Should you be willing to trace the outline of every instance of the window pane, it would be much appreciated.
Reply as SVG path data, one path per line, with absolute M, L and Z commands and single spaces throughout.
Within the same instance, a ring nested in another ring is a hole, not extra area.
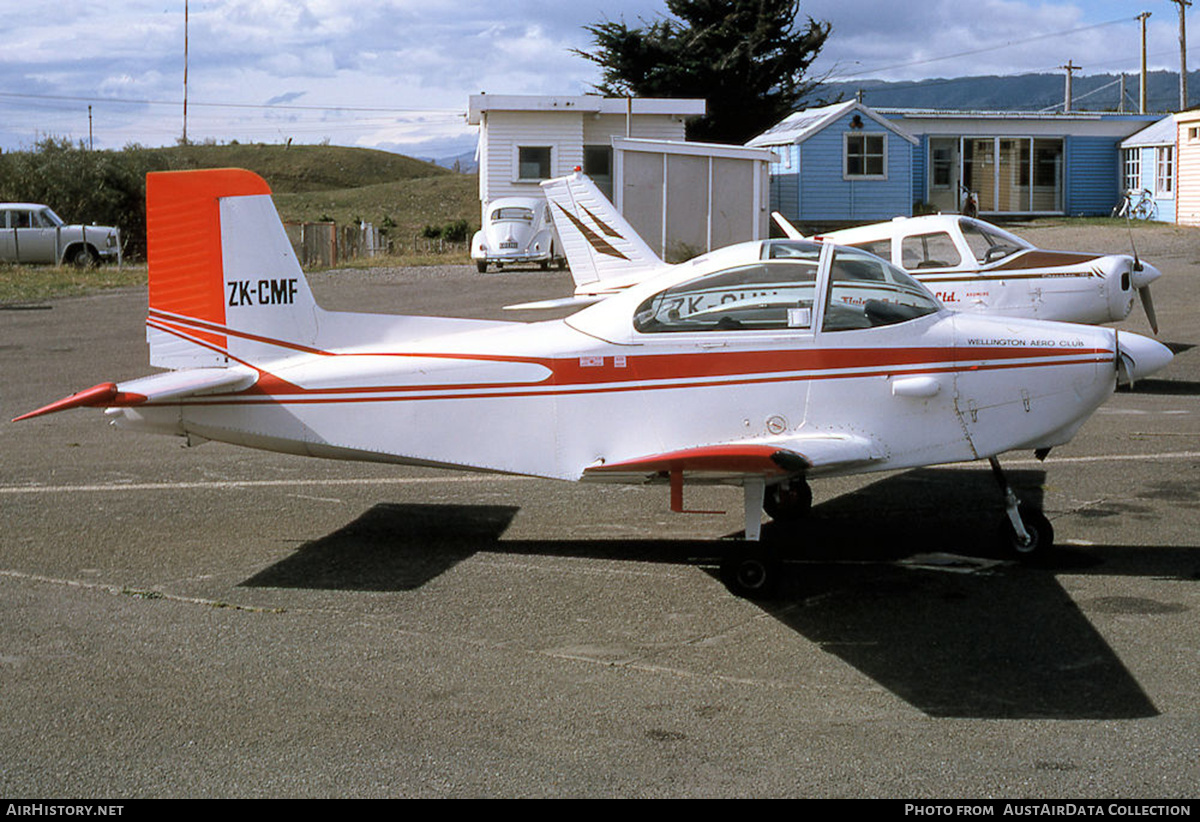
M 845 140 L 845 167 L 847 176 L 884 176 L 886 171 L 886 135 L 876 134 L 869 135 L 857 134 L 847 134 Z
M 959 221 L 963 235 L 976 259 L 981 264 L 996 262 L 1018 251 L 1033 247 L 1030 243 L 993 225 L 964 218 Z
M 711 274 L 670 288 L 644 301 L 635 312 L 634 327 L 643 333 L 811 329 L 816 274 L 820 248 L 813 243 L 811 256 L 766 261 Z
M 851 245 L 882 258 L 886 260 L 891 260 L 891 239 L 855 243 Z
M 520 180 L 538 180 L 550 178 L 551 147 L 519 147 L 518 174 Z
M 956 266 L 961 263 L 961 256 L 951 236 L 945 232 L 934 233 L 905 237 L 902 242 L 902 267 L 908 270 L 930 268 L 939 268 Z
M 517 221 L 532 222 L 533 218 L 533 213 L 530 209 L 521 207 L 502 207 L 493 211 L 491 218 L 493 222 L 498 221 Z
M 851 248 L 841 248 L 836 251 L 831 270 L 830 282 L 822 327 L 823 332 L 863 329 L 899 323 L 937 312 L 940 306 L 936 299 L 922 286 L 898 268 L 876 257 Z

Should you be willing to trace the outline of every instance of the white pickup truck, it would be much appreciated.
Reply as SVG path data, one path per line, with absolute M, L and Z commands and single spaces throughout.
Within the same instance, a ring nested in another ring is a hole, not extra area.
M 26 203 L 0 203 L 0 262 L 28 263 L 69 264 L 82 267 L 96 265 L 103 261 L 121 261 L 121 246 L 119 229 L 105 226 L 68 225 L 46 205 Z

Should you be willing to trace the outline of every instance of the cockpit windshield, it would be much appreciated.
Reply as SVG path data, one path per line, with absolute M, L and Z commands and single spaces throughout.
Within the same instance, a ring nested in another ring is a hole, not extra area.
M 812 330 L 818 321 L 823 331 L 839 331 L 895 324 L 939 311 L 940 305 L 928 290 L 897 267 L 873 255 L 851 248 L 837 248 L 833 254 L 827 293 L 822 298 L 817 291 L 822 245 L 805 241 L 773 241 L 764 245 L 762 260 L 718 271 L 672 286 L 644 300 L 636 309 L 633 325 L 640 333 L 776 330 Z M 823 322 L 816 312 L 823 298 Z
M 789 329 L 811 329 L 820 248 L 815 245 L 812 254 L 780 260 L 760 261 L 707 275 L 673 286 L 645 300 L 635 311 L 634 321 L 635 330 L 644 333 Z
M 981 264 L 994 263 L 1019 251 L 1033 247 L 1030 243 L 1004 230 L 992 225 L 968 218 L 960 218 L 959 224 L 965 239 L 977 261 Z
M 838 331 L 868 328 L 899 323 L 938 312 L 940 304 L 929 291 L 900 268 L 858 248 L 840 247 L 835 250 L 822 325 L 822 331 Z

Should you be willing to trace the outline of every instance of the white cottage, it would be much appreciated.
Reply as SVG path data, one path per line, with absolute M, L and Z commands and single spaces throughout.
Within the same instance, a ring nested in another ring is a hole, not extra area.
M 1174 114 L 1172 119 L 1176 128 L 1177 163 L 1174 170 L 1176 175 L 1176 209 L 1175 220 L 1179 225 L 1200 226 L 1200 108 Z
M 497 197 L 540 195 L 538 185 L 543 179 L 564 175 L 579 167 L 612 197 L 613 158 L 612 143 L 614 136 L 679 141 L 685 140 L 685 120 L 705 114 L 704 99 L 607 98 L 589 95 L 567 96 L 498 95 L 480 94 L 469 97 L 468 123 L 480 126 L 479 148 L 480 198 L 484 207 Z

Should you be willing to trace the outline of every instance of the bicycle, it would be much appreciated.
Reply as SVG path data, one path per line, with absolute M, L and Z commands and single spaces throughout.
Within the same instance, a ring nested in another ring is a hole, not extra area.
M 1136 190 L 1127 190 L 1123 193 L 1121 201 L 1114 207 L 1111 217 L 1125 217 L 1129 219 L 1154 220 L 1157 215 L 1157 205 L 1150 190 L 1144 188 Z

